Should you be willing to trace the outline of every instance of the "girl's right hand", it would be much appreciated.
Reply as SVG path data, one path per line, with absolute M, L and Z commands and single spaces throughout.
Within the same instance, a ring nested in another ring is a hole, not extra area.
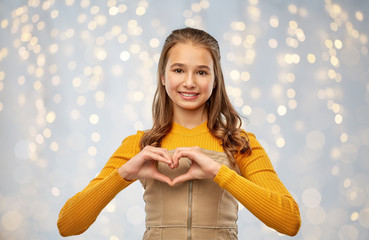
M 121 177 L 128 181 L 135 179 L 153 179 L 168 183 L 171 186 L 171 179 L 168 177 L 158 172 L 156 166 L 156 162 L 162 162 L 168 164 L 169 167 L 173 168 L 174 166 L 171 158 L 167 150 L 167 149 L 149 146 L 142 149 L 140 153 L 139 153 L 118 169 L 118 173 L 119 173 Z

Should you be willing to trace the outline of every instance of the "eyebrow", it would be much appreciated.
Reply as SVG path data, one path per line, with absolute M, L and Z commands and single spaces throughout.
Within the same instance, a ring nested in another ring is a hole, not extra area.
M 175 63 L 171 65 L 170 68 L 177 67 L 181 67 L 181 68 L 185 67 L 185 64 L 179 63 Z M 201 69 L 205 69 L 210 70 L 210 69 L 211 68 L 206 65 L 197 65 L 199 66 L 195 66 Z

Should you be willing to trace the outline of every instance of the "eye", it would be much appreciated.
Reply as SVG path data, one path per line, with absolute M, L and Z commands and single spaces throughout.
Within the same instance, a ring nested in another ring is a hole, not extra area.
M 206 71 L 199 71 L 198 74 L 203 76 L 204 75 L 208 74 L 207 73 Z
M 181 69 L 174 69 L 173 72 L 178 73 L 182 73 L 185 72 Z

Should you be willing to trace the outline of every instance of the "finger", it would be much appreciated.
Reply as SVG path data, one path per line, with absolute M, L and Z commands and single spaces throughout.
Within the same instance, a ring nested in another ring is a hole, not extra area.
M 195 160 L 192 155 L 193 152 L 189 149 L 191 148 L 177 148 L 173 156 L 173 163 L 175 167 L 178 167 L 179 165 L 179 161 L 182 157 L 186 157 L 190 159 L 191 160 Z
M 193 179 L 191 175 L 187 173 L 182 175 L 181 175 L 177 177 L 172 180 L 172 186 L 173 186 L 178 183 L 183 182 L 190 180 L 192 180 Z
M 151 161 L 149 160 L 159 161 L 167 164 L 171 164 L 172 162 L 172 160 L 165 157 L 159 153 L 155 152 L 149 152 L 151 153 L 146 153 L 147 155 L 145 157 L 145 161 Z
M 166 159 L 166 163 L 168 164 L 172 163 L 172 159 L 167 149 L 163 148 L 154 147 L 150 147 L 149 150 L 150 152 L 160 156 L 165 159 Z

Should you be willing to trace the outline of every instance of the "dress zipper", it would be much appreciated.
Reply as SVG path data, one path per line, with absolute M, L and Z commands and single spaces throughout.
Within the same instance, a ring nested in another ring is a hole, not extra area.
M 189 200 L 188 204 L 189 208 L 188 221 L 188 240 L 191 240 L 191 232 L 192 216 L 192 180 L 190 180 L 189 183 Z

